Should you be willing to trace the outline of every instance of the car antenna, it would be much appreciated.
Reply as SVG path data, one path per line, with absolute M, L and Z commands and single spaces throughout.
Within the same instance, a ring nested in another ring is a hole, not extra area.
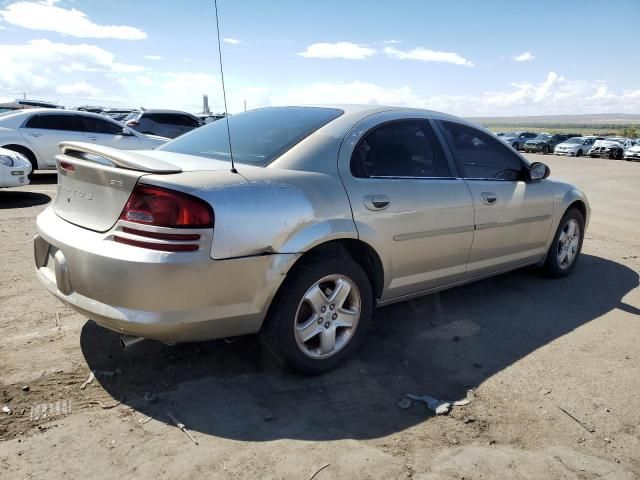
M 215 11 L 216 21 L 216 26 L 218 47 L 220 70 L 224 104 L 225 118 L 227 130 L 229 147 L 230 151 L 231 165 L 231 173 L 237 173 L 239 172 L 235 169 L 230 130 L 228 116 L 227 102 L 226 98 L 226 94 L 224 78 L 221 49 L 220 32 L 219 24 L 218 11 L 217 0 L 214 0 Z

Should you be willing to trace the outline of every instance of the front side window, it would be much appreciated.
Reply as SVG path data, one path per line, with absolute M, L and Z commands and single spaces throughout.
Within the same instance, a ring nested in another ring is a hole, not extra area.
M 384 124 L 368 132 L 353 152 L 350 165 L 352 174 L 356 177 L 362 178 L 387 177 L 452 177 L 447 160 L 433 130 L 427 120 L 403 120 Z
M 31 128 L 55 130 L 70 131 L 81 131 L 82 129 L 78 116 L 74 115 L 39 114 L 30 118 L 25 125 L 25 128 Z
M 122 133 L 123 127 L 107 121 L 101 119 L 90 117 L 83 117 L 82 119 L 84 126 L 85 132 L 95 133 L 117 135 Z
M 517 180 L 522 177 L 523 166 L 518 156 L 508 147 L 498 140 L 473 127 L 453 122 L 442 121 L 443 133 L 460 166 L 464 178 L 483 179 Z
M 229 127 L 234 160 L 241 163 L 265 166 L 306 137 L 344 113 L 338 109 L 311 107 L 273 107 L 253 110 L 235 115 L 229 117 Z M 229 139 L 226 122 L 213 122 L 189 132 L 159 147 L 160 150 L 199 156 L 222 160 L 230 160 Z

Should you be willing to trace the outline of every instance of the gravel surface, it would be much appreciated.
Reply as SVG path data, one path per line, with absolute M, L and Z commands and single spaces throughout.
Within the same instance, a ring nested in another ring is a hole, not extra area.
M 55 194 L 55 174 L 37 174 L 33 185 L 0 192 L 0 407 L 10 407 L 12 414 L 0 412 L 0 479 L 90 478 L 94 480 L 118 478 L 308 478 L 317 471 L 316 480 L 333 478 L 498 479 L 638 479 L 640 473 L 640 291 L 640 163 L 530 155 L 549 164 L 554 176 L 572 181 L 587 192 L 594 212 L 579 263 L 571 278 L 550 281 L 527 269 L 378 310 L 370 337 L 357 357 L 342 368 L 323 377 L 305 378 L 284 371 L 250 335 L 229 343 L 218 341 L 170 347 L 146 341 L 123 353 L 116 336 L 62 305 L 44 291 L 35 278 L 31 244 L 35 217 Z M 454 408 L 449 416 L 434 416 L 422 404 L 400 409 L 398 403 L 408 393 L 455 400 L 463 398 L 467 389 L 476 389 L 471 404 Z M 198 447 L 168 419 L 168 411 L 188 427 Z M 81 390 L 92 370 L 96 378 Z

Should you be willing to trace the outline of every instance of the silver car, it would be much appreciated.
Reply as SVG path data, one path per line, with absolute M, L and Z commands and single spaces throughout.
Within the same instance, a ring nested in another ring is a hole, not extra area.
M 211 123 L 151 151 L 121 151 L 84 143 L 64 142 L 58 157 L 59 187 L 55 202 L 38 217 L 34 252 L 38 278 L 51 293 L 83 315 L 120 334 L 158 340 L 171 344 L 262 332 L 268 347 L 295 369 L 316 374 L 334 368 L 363 341 L 375 308 L 529 265 L 537 265 L 554 278 L 570 274 L 579 256 L 590 211 L 585 194 L 570 184 L 548 179 L 549 169 L 539 161 L 532 164 L 485 129 L 457 117 L 431 111 L 375 106 L 341 106 L 337 107 L 286 107 L 259 109 L 229 117 L 230 139 L 225 120 Z M 234 169 L 228 144 L 233 146 Z

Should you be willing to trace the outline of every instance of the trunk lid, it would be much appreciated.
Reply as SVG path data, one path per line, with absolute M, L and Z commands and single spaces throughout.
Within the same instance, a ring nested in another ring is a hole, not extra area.
M 58 191 L 52 208 L 58 216 L 71 223 L 95 231 L 104 232 L 110 229 L 118 219 L 139 179 L 146 175 L 166 175 L 179 173 L 184 171 L 229 169 L 229 162 L 213 160 L 167 152 L 145 151 L 125 151 L 103 146 L 78 142 L 62 142 L 60 146 L 62 153 L 56 156 L 58 175 Z

